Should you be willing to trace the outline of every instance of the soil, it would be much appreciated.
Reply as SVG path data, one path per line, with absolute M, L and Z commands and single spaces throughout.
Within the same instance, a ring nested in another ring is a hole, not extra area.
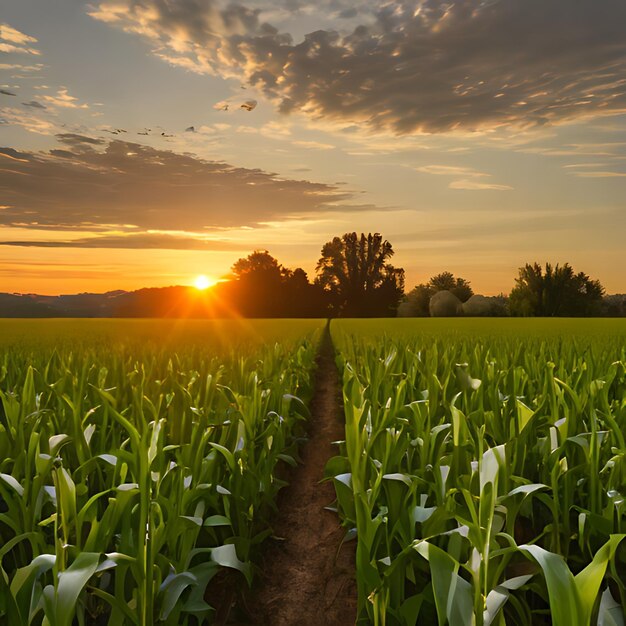
M 317 359 L 315 390 L 311 405 L 311 416 L 308 428 L 308 440 L 301 449 L 302 462 L 288 477 L 289 485 L 280 492 L 278 502 L 279 511 L 274 522 L 274 539 L 268 539 L 258 584 L 246 602 L 247 621 L 238 620 L 237 624 L 256 624 L 266 626 L 350 626 L 356 621 L 355 541 L 342 543 L 346 531 L 340 526 L 337 514 L 324 508 L 336 499 L 332 482 L 320 483 L 324 475 L 324 467 L 329 458 L 337 453 L 331 442 L 345 438 L 341 400 L 341 388 L 330 333 L 325 329 Z

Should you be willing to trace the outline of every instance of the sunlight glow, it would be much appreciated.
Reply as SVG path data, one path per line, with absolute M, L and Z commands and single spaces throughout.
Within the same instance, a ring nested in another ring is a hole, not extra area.
M 211 281 L 206 275 L 201 275 L 195 278 L 194 285 L 198 290 L 204 290 L 212 286 L 216 281 Z

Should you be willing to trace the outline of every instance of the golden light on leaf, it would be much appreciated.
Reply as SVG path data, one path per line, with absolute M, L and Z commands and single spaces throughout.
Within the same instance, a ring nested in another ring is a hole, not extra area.
M 211 281 L 206 275 L 201 275 L 195 278 L 194 285 L 198 290 L 204 290 L 212 286 L 215 281 Z

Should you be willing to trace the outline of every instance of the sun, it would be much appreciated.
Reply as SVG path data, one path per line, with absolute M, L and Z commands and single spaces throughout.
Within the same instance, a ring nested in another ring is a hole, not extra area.
M 197 276 L 194 282 L 194 286 L 199 290 L 205 290 L 214 284 L 208 277 L 204 275 L 199 275 L 201 276 Z

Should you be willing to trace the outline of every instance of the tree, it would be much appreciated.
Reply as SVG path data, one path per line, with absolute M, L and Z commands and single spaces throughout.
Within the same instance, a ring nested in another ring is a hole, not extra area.
M 463 304 L 473 295 L 473 291 L 468 280 L 461 278 L 455 278 L 451 272 L 445 271 L 430 278 L 428 282 L 417 285 L 406 297 L 404 302 L 400 306 L 398 314 L 407 317 L 426 317 L 430 315 L 429 308 L 430 300 L 435 293 L 442 291 L 448 291 L 455 295 Z
M 247 317 L 320 317 L 325 315 L 324 293 L 320 287 L 309 282 L 306 272 L 300 268 L 291 270 L 283 266 L 266 250 L 256 250 L 245 258 L 241 258 L 232 265 L 233 280 L 224 284 L 220 291 L 225 301 L 229 302 L 236 312 Z
M 583 272 L 575 273 L 572 267 L 568 264 L 553 266 L 547 262 L 544 270 L 538 262 L 520 268 L 516 283 L 510 295 L 510 309 L 512 315 L 526 316 L 565 317 L 591 316 L 600 313 L 604 289 L 598 280 L 593 280 Z
M 256 250 L 245 258 L 241 258 L 232 265 L 232 274 L 238 279 L 244 279 L 252 275 L 257 279 L 263 277 L 267 279 L 280 280 L 287 270 L 281 266 L 275 258 L 266 250 Z
M 435 292 L 446 290 L 452 292 L 461 302 L 465 302 L 474 294 L 469 282 L 462 278 L 455 278 L 451 272 L 446 271 L 430 278 L 428 285 L 434 293 Z
M 391 242 L 383 239 L 379 233 L 365 235 L 352 232 L 335 238 L 323 246 L 320 258 L 316 266 L 317 282 L 329 296 L 332 313 L 346 317 L 372 316 L 387 316 L 395 314 L 404 289 L 404 270 L 393 266 L 388 262 L 394 253 Z

